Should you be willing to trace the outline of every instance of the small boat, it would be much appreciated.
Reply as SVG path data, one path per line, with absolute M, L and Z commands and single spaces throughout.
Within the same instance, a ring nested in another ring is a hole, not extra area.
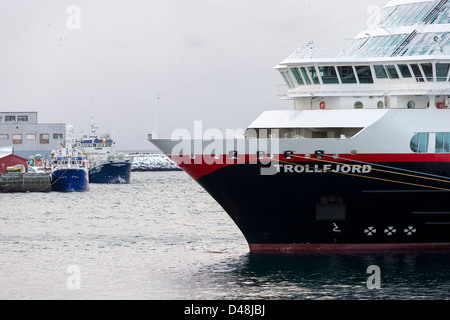
M 92 115 L 91 130 L 91 135 L 83 137 L 79 144 L 82 151 L 87 157 L 89 161 L 89 179 L 90 183 L 115 184 L 129 184 L 131 177 L 131 168 L 133 160 L 131 156 L 123 153 L 116 153 L 115 148 L 115 141 L 111 138 L 109 134 L 102 136 L 96 135 L 96 129 L 99 128 L 95 126 L 94 115 Z
M 68 133 L 65 147 L 56 151 L 52 155 L 51 175 L 52 187 L 52 191 L 70 192 L 77 191 L 87 191 L 89 188 L 88 161 L 81 151 L 75 147 Z M 69 130 L 73 130 L 71 126 Z

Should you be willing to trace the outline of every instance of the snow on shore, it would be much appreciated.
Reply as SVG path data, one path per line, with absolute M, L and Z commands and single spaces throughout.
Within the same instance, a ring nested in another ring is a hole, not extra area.
M 133 158 L 132 171 L 176 171 L 181 170 L 175 163 L 164 154 L 142 153 L 137 153 L 135 154 L 130 154 Z

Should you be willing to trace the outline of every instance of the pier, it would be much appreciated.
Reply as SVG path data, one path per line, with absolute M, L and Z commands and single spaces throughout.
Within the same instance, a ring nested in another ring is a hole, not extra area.
M 15 192 L 51 192 L 51 178 L 50 174 L 46 173 L 8 173 L 6 174 L 0 175 L 0 193 Z

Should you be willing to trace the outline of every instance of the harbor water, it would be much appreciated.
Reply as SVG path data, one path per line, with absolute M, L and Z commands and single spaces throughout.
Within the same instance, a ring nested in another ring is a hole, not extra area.
M 220 206 L 198 185 L 182 171 L 170 172 L 133 172 L 130 185 L 91 184 L 89 192 L 69 193 L 1 193 L 0 220 L 0 299 L 70 299 L 228 300 L 311 300 L 353 300 L 357 299 L 404 300 L 422 299 L 445 300 L 450 296 L 450 254 L 443 252 L 281 255 L 251 255 L 241 233 Z

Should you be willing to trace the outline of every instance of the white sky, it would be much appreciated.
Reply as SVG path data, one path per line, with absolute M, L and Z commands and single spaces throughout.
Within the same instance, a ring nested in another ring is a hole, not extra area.
M 315 47 L 331 48 L 344 47 L 359 32 L 363 30 L 371 14 L 369 8 L 373 6 L 384 7 L 386 0 L 128 0 L 1 0 L 0 8 L 0 111 L 37 111 L 40 123 L 54 122 L 74 125 L 78 137 L 89 132 L 91 114 L 95 114 L 100 133 L 110 133 L 116 140 L 118 150 L 147 150 L 155 149 L 146 139 L 154 128 L 158 93 L 162 96 L 159 103 L 159 136 L 169 138 L 174 129 L 183 128 L 193 131 L 193 123 L 197 120 L 203 121 L 203 129 L 244 129 L 265 110 L 293 108 L 292 102 L 281 101 L 274 86 L 284 82 L 272 68 L 297 49 L 313 39 Z M 80 9 L 80 29 L 68 29 L 67 22 L 74 22 L 74 16 L 66 11 L 73 4 Z

